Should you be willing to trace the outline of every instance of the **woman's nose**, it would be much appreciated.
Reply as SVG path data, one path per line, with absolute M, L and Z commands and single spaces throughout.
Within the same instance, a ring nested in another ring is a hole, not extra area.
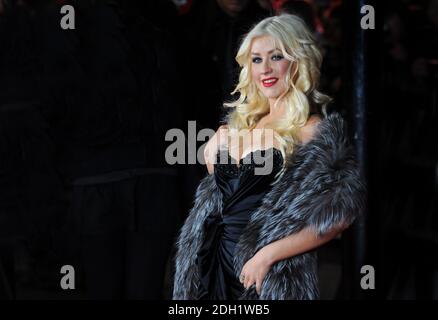
M 270 62 L 266 60 L 263 63 L 262 70 L 263 74 L 268 74 L 272 72 L 272 67 L 271 69 Z

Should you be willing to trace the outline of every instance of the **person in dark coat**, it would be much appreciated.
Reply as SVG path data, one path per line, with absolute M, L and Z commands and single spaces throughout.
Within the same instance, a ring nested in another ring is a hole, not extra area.
M 179 45 L 187 59 L 186 68 L 184 74 L 187 80 L 191 85 L 190 89 L 193 94 L 193 103 L 191 115 L 191 119 L 195 119 L 199 128 L 209 128 L 213 129 L 224 114 L 223 102 L 237 99 L 231 93 L 238 77 L 238 65 L 234 58 L 243 35 L 248 31 L 252 24 L 269 14 L 258 5 L 257 1 L 251 0 L 232 1 L 226 0 L 208 0 L 194 2 L 190 12 L 182 17 L 180 24 L 182 30 Z
M 41 90 L 44 94 L 45 115 L 57 148 L 59 170 L 71 191 L 71 206 L 64 228 L 66 236 L 60 239 L 69 253 L 66 261 L 75 266 L 86 297 L 97 299 L 162 299 L 165 295 L 164 281 L 166 265 L 179 215 L 181 194 L 178 189 L 180 176 L 178 169 L 169 167 L 165 160 L 165 134 L 168 129 L 181 126 L 181 111 L 179 98 L 178 73 L 169 35 L 149 22 L 140 10 L 120 1 L 82 1 L 76 7 L 76 30 L 64 30 L 59 27 L 58 7 L 48 12 L 42 31 L 43 38 L 42 63 L 44 72 L 41 77 Z
M 55 148 L 48 130 L 48 125 L 41 112 L 42 107 L 37 88 L 38 65 L 37 20 L 35 16 L 34 7 L 19 1 L 2 1 L 0 9 L 0 41 L 2 48 L 0 52 L 0 208 L 0 297 L 17 298 L 17 287 L 32 286 L 39 289 L 51 287 L 60 270 L 54 270 L 56 259 L 53 245 L 58 225 L 66 209 L 66 194 L 55 166 Z

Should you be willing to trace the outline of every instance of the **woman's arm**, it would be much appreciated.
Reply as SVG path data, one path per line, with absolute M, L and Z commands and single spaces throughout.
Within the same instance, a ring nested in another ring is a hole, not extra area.
M 209 174 L 212 174 L 214 171 L 214 164 L 216 160 L 216 154 L 220 145 L 227 142 L 227 136 L 228 134 L 227 125 L 221 125 L 213 136 L 208 141 L 204 150 L 204 158 L 207 169 Z
M 314 230 L 310 227 L 305 228 L 299 232 L 286 237 L 277 241 L 271 243 L 262 248 L 257 254 L 263 255 L 263 258 L 271 265 L 277 262 L 303 253 L 314 249 L 328 242 L 334 238 L 346 228 L 346 226 L 338 226 L 331 229 L 331 231 L 319 237 Z
M 246 289 L 255 283 L 257 293 L 260 294 L 261 284 L 269 269 L 277 262 L 303 253 L 314 249 L 328 242 L 345 229 L 348 225 L 338 225 L 340 226 L 333 227 L 330 232 L 320 236 L 310 227 L 305 228 L 299 232 L 283 238 L 267 245 L 258 251 L 244 266 L 241 273 L 241 281 Z M 244 280 L 242 282 L 242 276 L 244 276 Z

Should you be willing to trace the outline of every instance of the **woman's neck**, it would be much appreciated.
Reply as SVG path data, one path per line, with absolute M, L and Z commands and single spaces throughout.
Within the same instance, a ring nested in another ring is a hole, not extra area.
M 277 101 L 279 100 L 275 99 L 269 99 L 270 112 L 269 112 L 268 116 L 274 118 L 282 114 L 283 114 L 285 106 L 284 100 Z

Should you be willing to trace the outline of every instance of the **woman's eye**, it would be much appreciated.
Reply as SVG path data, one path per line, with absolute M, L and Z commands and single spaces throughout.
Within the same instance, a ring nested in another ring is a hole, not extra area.
M 252 60 L 253 63 L 260 63 L 262 61 L 261 58 L 257 57 L 253 57 Z
M 277 61 L 284 59 L 283 58 L 283 56 L 281 55 L 274 55 L 273 57 L 272 55 L 272 60 Z

